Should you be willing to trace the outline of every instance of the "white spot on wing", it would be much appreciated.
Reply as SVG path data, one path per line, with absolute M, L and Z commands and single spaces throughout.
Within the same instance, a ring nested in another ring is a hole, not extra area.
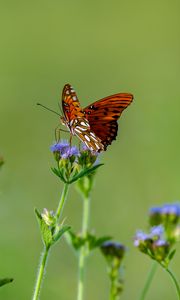
M 74 130 L 75 132 L 80 133 L 82 132 L 78 129 L 77 130 L 77 126 Z
M 90 135 L 94 137 L 95 137 L 95 134 L 92 132 L 90 132 Z
M 88 129 L 78 126 L 75 127 L 82 131 L 86 131 Z
M 98 142 L 98 140 L 96 136 L 91 132 L 90 131 L 91 138 L 96 142 Z
M 66 94 L 70 95 L 68 94 L 70 94 L 69 90 L 66 90 Z
M 76 101 L 78 99 L 76 98 L 78 97 L 74 96 L 72 97 L 73 101 Z
M 69 124 L 71 127 L 73 124 L 74 120 L 71 120 Z
M 82 121 L 79 123 L 83 126 L 86 126 L 87 128 L 88 124 Z
M 90 142 L 90 138 L 86 135 L 84 135 L 85 139 Z
M 95 144 L 97 149 L 100 149 L 100 147 L 96 142 Z

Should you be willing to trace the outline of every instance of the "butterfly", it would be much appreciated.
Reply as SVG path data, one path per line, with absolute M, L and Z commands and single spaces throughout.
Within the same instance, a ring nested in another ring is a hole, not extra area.
M 122 111 L 133 101 L 133 95 L 129 93 L 120 93 L 109 96 L 95 102 L 84 108 L 85 109 L 81 108 L 80 103 L 77 96 L 75 91 L 70 84 L 66 84 L 63 89 L 62 94 L 62 107 L 64 116 L 61 117 L 62 124 L 66 126 L 70 132 L 71 136 L 76 135 L 86 146 L 86 147 L 92 151 L 98 152 L 105 151 L 108 145 L 110 145 L 116 138 L 118 130 L 118 125 L 117 121 L 121 115 Z

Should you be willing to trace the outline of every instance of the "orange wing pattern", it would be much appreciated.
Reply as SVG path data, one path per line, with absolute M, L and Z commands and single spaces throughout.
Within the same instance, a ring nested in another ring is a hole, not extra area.
M 73 88 L 70 84 L 66 84 L 64 87 L 62 94 L 62 106 L 64 114 L 66 121 L 70 122 L 72 120 L 78 117 L 84 117 L 84 113 L 81 107 L 77 96 Z
M 133 100 L 133 95 L 128 93 L 121 93 L 106 97 L 100 100 L 95 102 L 84 109 L 86 119 L 89 121 L 90 127 L 95 134 L 99 137 L 101 141 L 104 146 L 104 150 L 106 150 L 107 146 L 111 144 L 113 140 L 115 140 L 117 135 L 118 129 L 118 125 L 117 121 L 119 117 L 120 117 L 122 112 Z

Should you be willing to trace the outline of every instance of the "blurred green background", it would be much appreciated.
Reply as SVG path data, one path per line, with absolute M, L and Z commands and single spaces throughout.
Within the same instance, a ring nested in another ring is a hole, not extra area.
M 133 236 L 137 228 L 146 228 L 148 209 L 153 205 L 179 200 L 180 188 L 179 182 L 180 162 L 180 86 L 179 82 L 180 72 L 180 2 L 175 0 L 145 1 L 106 1 L 45 1 L 1 1 L 0 5 L 0 108 L 0 154 L 5 158 L 5 164 L 0 173 L 0 213 L 1 231 L 0 254 L 0 277 L 11 276 L 15 279 L 13 283 L 0 289 L 0 299 L 16 300 L 31 299 L 42 244 L 39 230 L 34 213 L 34 207 L 53 209 L 57 207 L 62 185 L 49 169 L 54 163 L 49 147 L 54 140 L 54 129 L 59 123 L 58 117 L 36 106 L 37 101 L 57 110 L 64 83 L 71 83 L 75 89 L 83 106 L 108 95 L 119 92 L 132 92 L 135 96 L 134 102 L 124 113 L 119 122 L 119 137 L 102 156 L 102 162 L 106 164 L 98 172 L 92 197 L 91 216 L 91 228 L 95 228 L 97 235 L 109 234 L 128 246 L 129 251 L 126 257 L 126 280 L 125 289 L 122 299 L 127 300 L 137 298 L 151 264 L 150 260 L 133 248 Z M 42 291 L 41 300 L 58 299 L 70 300 L 76 299 L 77 261 L 64 240 L 52 249 L 51 256 L 48 263 L 47 272 Z M 97 250 L 88 261 L 86 300 L 99 299 L 108 299 L 109 284 L 106 273 L 104 259 Z M 159 269 L 154 280 L 147 299 L 176 299 L 174 289 L 167 275 Z M 81 225 L 81 213 L 82 203 L 73 187 L 72 188 L 64 212 L 68 224 L 78 231 Z M 171 266 L 180 278 L 179 258 L 178 252 Z

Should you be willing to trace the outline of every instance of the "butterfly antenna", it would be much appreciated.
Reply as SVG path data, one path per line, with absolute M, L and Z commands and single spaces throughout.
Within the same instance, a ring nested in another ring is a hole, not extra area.
M 36 104 L 46 109 L 47 110 L 48 110 L 58 115 L 58 116 L 62 116 L 60 114 L 53 110 L 45 106 L 40 103 L 38 103 Z

